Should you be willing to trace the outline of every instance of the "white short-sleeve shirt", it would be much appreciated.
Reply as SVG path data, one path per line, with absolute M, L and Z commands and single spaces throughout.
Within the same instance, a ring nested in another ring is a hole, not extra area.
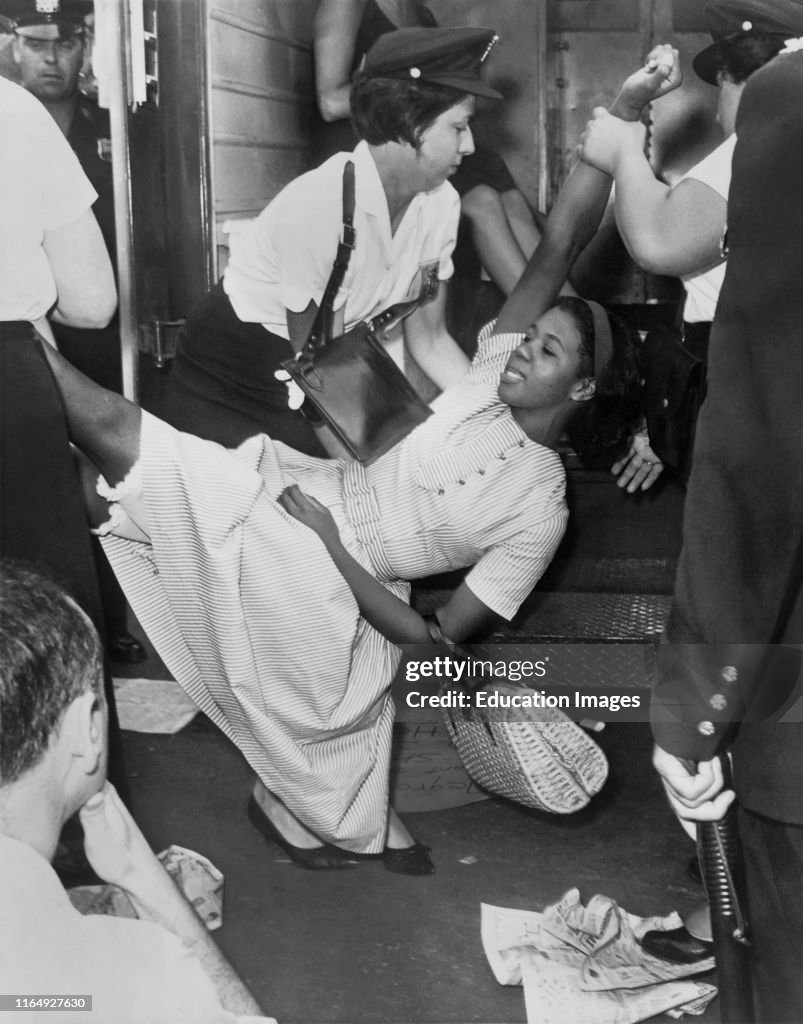
M 724 280 L 726 265 L 724 261 L 700 274 L 685 276 L 683 281 L 686 292 L 686 300 L 684 308 L 684 320 L 690 323 L 709 322 L 713 320 L 721 288 Z M 737 136 L 733 134 L 710 154 L 687 172 L 681 180 L 694 180 L 699 181 L 711 188 L 727 202 L 731 177 L 731 163 Z
M 239 237 L 224 275 L 223 286 L 240 321 L 259 323 L 277 335 L 288 339 L 287 311 L 302 312 L 311 301 L 319 305 L 342 234 L 342 182 L 344 165 L 350 158 L 355 164 L 355 216 L 356 243 L 342 287 L 335 301 L 335 310 L 345 305 L 345 330 L 370 318 L 392 304 L 417 297 L 424 277 L 446 280 L 453 274 L 452 256 L 459 218 L 459 196 L 447 181 L 430 192 L 415 195 L 396 230 L 392 234 L 386 197 L 368 144 L 361 141 L 352 153 L 337 153 L 320 167 L 290 182 Z
M 0 991 L 28 995 L 92 995 L 92 1009 L 71 1009 L 65 1016 L 73 1024 L 220 1024 L 275 1024 L 272 1018 L 233 1015 L 223 1009 L 216 990 L 198 958 L 179 938 L 157 923 L 98 915 L 82 916 L 72 905 L 50 864 L 34 848 L 0 833 L 0 960 Z M 58 1012 L 29 1010 L 11 1016 L 31 1023 L 50 1024 L 63 1016 Z
M 36 321 L 45 315 L 57 300 L 56 286 L 43 244 L 45 233 L 69 225 L 90 209 L 97 196 L 61 130 L 41 103 L 24 89 L 0 77 L 0 135 L 3 151 L 0 160 L 0 322 L 19 320 Z

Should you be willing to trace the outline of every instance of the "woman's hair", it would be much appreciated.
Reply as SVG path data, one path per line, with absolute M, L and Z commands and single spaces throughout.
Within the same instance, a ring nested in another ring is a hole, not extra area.
M 555 305 L 573 318 L 581 337 L 578 379 L 595 378 L 595 393 L 590 400 L 579 403 L 567 431 L 573 447 L 584 462 L 593 468 L 609 468 L 621 453 L 639 424 L 641 417 L 638 347 L 640 343 L 639 334 L 620 317 L 608 313 L 613 352 L 611 357 L 599 373 L 595 376 L 595 332 L 593 316 L 587 302 L 577 297 L 560 297 Z
M 757 70 L 774 58 L 784 45 L 783 36 L 757 31 L 751 31 L 728 39 L 723 39 L 717 44 L 715 56 L 716 71 L 725 75 L 736 84 L 744 83 Z
M 353 79 L 351 94 L 351 119 L 357 135 L 373 146 L 391 142 L 408 143 L 418 150 L 423 134 L 442 113 L 460 103 L 466 95 L 453 88 L 436 84 L 376 77 L 357 71 Z

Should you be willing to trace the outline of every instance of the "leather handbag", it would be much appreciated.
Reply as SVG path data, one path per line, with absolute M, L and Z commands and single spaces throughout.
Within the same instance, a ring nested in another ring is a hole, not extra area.
M 658 457 L 686 481 L 691 469 L 692 453 L 698 413 L 706 392 L 706 368 L 704 362 L 694 355 L 683 345 L 679 331 L 661 325 L 650 330 L 640 348 L 641 396 L 651 447 Z
M 281 364 L 306 396 L 301 410 L 311 422 L 327 425 L 355 459 L 367 464 L 374 461 L 395 445 L 431 414 L 431 409 L 420 398 L 388 353 L 376 334 L 406 316 L 432 295 L 432 286 L 425 285 L 417 300 L 388 308 L 367 323 L 361 323 L 342 335 L 332 337 L 334 300 L 343 281 L 356 238 L 353 222 L 355 200 L 354 165 L 350 160 L 345 166 L 343 180 L 343 239 L 339 244 L 331 275 L 306 343 L 296 357 Z

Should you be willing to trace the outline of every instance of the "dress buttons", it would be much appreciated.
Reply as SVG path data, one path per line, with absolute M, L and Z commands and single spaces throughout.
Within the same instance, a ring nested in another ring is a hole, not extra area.
M 486 471 L 484 470 L 486 469 L 481 469 L 478 471 L 480 476 L 484 476 Z
M 443 495 L 445 494 L 445 490 L 441 488 L 441 489 L 438 490 L 438 494 L 442 496 Z
M 458 484 L 463 485 L 465 485 L 466 481 L 461 479 L 462 480 L 458 480 Z
M 525 442 L 523 439 L 519 441 L 519 447 L 524 448 L 525 446 Z
M 503 453 L 498 456 L 499 460 L 504 461 L 506 460 L 506 455 Z
M 710 706 L 716 711 L 723 711 L 727 706 L 727 700 L 723 694 L 716 693 L 712 695 L 709 701 Z
M 735 682 L 738 677 L 738 673 L 736 667 L 732 666 L 724 666 L 721 672 L 721 676 L 726 682 L 731 683 Z
M 710 721 L 704 720 L 699 723 L 697 727 L 697 731 L 704 736 L 708 737 L 714 734 L 715 730 L 714 724 Z

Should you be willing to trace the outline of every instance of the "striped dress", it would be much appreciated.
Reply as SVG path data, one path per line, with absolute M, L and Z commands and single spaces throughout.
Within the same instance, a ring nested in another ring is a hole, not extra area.
M 410 579 L 473 565 L 465 579 L 474 594 L 500 615 L 511 618 L 551 560 L 566 526 L 565 475 L 558 454 L 527 439 L 497 395 L 498 376 L 521 335 L 495 336 L 486 331 L 468 377 L 433 402 L 434 415 L 372 466 L 312 458 L 259 434 L 233 451 L 178 431 L 143 413 L 140 458 L 121 505 L 144 530 L 144 542 L 108 534 L 102 542 L 134 610 L 168 668 L 197 705 L 235 742 L 263 782 L 319 837 L 356 852 L 379 852 L 384 841 L 393 710 L 389 689 L 401 652 L 361 618 L 355 599 L 316 534 L 287 514 L 274 498 L 292 482 L 330 508 L 348 551 L 388 589 L 407 602 Z

